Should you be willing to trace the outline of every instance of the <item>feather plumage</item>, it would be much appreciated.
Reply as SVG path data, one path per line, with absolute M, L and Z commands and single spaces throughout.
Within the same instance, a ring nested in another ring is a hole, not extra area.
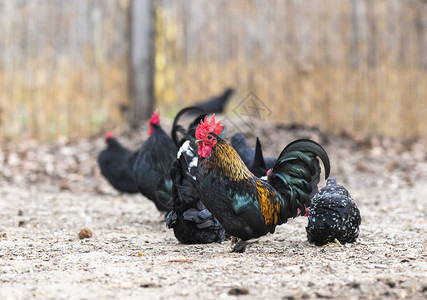
M 172 209 L 172 181 L 170 177 L 170 170 L 175 160 L 177 148 L 172 140 L 163 130 L 159 124 L 152 124 L 153 128 L 153 132 L 149 138 L 143 144 L 138 153 L 133 169 L 134 177 L 139 191 L 150 200 L 154 202 L 158 210 L 168 212 Z
M 330 171 L 329 160 L 325 150 L 315 142 L 308 140 L 298 140 L 288 145 L 281 153 L 275 165 L 265 181 L 255 176 L 251 173 L 233 147 L 212 132 L 205 135 L 198 135 L 202 140 L 198 150 L 202 156 L 197 170 L 196 181 L 202 203 L 206 206 L 225 228 L 227 233 L 243 240 L 259 237 L 269 232 L 274 232 L 276 226 L 285 223 L 288 218 L 297 216 L 299 209 L 305 212 L 305 207 L 310 205 L 310 196 L 316 193 L 319 180 L 320 168 L 317 156 L 324 162 L 327 177 Z M 206 122 L 199 125 L 197 130 L 202 133 L 206 130 L 202 127 L 212 126 Z
M 327 180 L 327 185 L 319 191 L 319 193 L 313 198 L 308 215 L 308 224 L 306 228 L 308 240 L 317 245 L 324 245 L 337 239 L 341 244 L 355 242 L 359 234 L 359 226 L 361 222 L 360 213 L 355 203 L 346 189 L 337 183 L 335 177 Z
M 171 135 L 173 140 L 177 147 L 181 147 L 182 144 L 187 140 L 193 140 L 194 142 L 195 136 L 195 131 L 199 123 L 207 114 L 201 108 L 192 106 L 194 107 L 186 107 L 179 111 L 175 117 L 173 122 Z M 199 114 L 199 116 L 193 120 L 190 124 L 186 131 L 183 126 L 179 124 L 180 119 L 187 114 L 193 114 L 195 113 Z M 184 136 L 180 139 L 178 138 L 178 134 L 182 134 L 180 135 Z
M 245 164 L 255 176 L 260 177 L 265 175 L 267 171 L 275 165 L 276 161 L 276 157 L 264 157 L 262 151 L 262 147 L 259 138 L 256 139 L 256 145 L 255 149 L 249 147 L 245 138 L 242 133 L 238 133 L 233 136 L 231 140 L 231 144 L 237 152 L 244 162 Z
M 182 145 L 177 154 L 177 158 L 171 171 L 171 177 L 173 181 L 173 210 L 167 215 L 166 222 L 168 227 L 173 228 L 175 236 L 181 243 L 187 244 L 221 242 L 224 238 L 225 232 L 224 228 L 219 222 L 200 201 L 198 191 L 195 185 L 195 177 L 198 159 L 196 144 L 188 140 Z
M 114 188 L 122 192 L 133 193 L 139 193 L 132 173 L 133 165 L 136 159 L 137 153 L 130 150 L 122 146 L 117 139 L 111 136 L 111 137 L 106 138 L 107 148 L 100 153 L 98 157 L 98 164 L 102 174 Z

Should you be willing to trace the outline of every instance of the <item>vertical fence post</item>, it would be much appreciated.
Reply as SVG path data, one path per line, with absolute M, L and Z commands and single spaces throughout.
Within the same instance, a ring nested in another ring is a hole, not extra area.
M 138 126 L 142 120 L 147 119 L 152 114 L 154 103 L 154 66 L 155 44 L 155 5 L 154 0 L 132 0 L 130 8 L 130 33 L 131 37 L 130 54 L 131 61 L 130 66 L 130 94 L 132 98 L 133 106 L 133 112 L 131 115 L 131 122 L 133 126 Z

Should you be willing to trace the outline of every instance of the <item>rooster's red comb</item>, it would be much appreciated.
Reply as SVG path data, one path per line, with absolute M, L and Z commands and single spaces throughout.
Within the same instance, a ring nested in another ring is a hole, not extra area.
M 149 124 L 156 124 L 158 125 L 160 121 L 158 109 L 157 111 L 156 109 L 152 115 L 151 120 L 150 118 Z
M 109 139 L 114 137 L 114 135 L 112 131 L 107 131 L 105 135 L 105 139 Z
M 221 134 L 223 127 L 220 123 L 220 121 L 219 120 L 216 124 L 215 119 L 215 115 L 214 113 L 210 121 L 208 123 L 207 115 L 204 120 L 205 121 L 202 120 L 198 126 L 195 135 L 196 139 L 203 139 L 208 133 L 212 132 L 217 135 Z

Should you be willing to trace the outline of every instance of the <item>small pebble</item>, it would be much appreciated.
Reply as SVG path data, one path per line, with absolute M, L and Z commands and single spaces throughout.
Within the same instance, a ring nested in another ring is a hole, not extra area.
M 93 235 L 92 231 L 88 228 L 82 228 L 79 233 L 78 235 L 79 239 L 82 239 L 91 238 Z

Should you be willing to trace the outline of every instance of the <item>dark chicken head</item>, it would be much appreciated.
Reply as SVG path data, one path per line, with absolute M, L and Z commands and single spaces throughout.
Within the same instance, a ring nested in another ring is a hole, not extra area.
M 198 155 L 202 158 L 208 157 L 210 154 L 212 149 L 217 142 L 217 136 L 221 134 L 223 127 L 219 122 L 221 121 L 215 122 L 215 113 L 209 122 L 206 115 L 204 122 L 202 119 L 196 130 L 195 136 L 199 143 L 198 148 Z
M 157 110 L 153 113 L 153 114 L 150 120 L 149 121 L 149 125 L 150 129 L 149 134 L 150 137 L 152 133 L 153 133 L 155 129 L 153 125 L 153 124 L 158 125 L 159 125 L 160 120 L 159 118 L 159 114 Z

